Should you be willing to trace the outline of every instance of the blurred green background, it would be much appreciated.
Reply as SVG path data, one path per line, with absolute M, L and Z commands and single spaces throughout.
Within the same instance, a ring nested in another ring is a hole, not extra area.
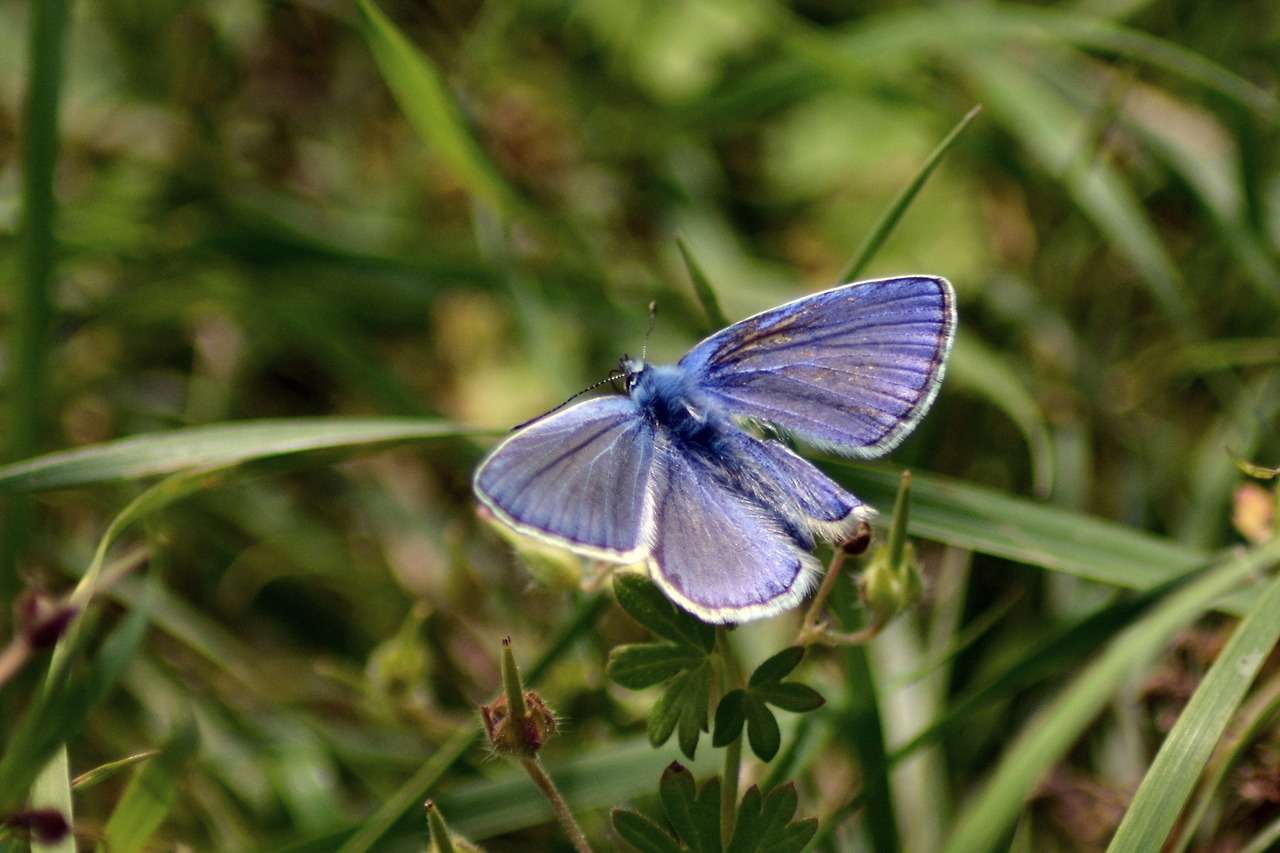
M 650 300 L 659 306 L 648 357 L 671 362 L 710 330 L 675 243 L 679 233 L 734 319 L 835 283 L 859 245 L 950 129 L 982 105 L 862 276 L 946 275 L 958 290 L 962 333 L 938 404 L 886 470 L 911 466 L 1159 535 L 1193 558 L 1266 535 L 1267 521 L 1231 523 L 1241 475 L 1228 453 L 1276 464 L 1280 399 L 1280 8 L 1271 0 L 1081 0 L 1065 3 L 676 0 L 379 3 L 384 19 L 346 0 L 83 0 L 71 3 L 65 34 L 30 38 L 35 2 L 0 3 L 0 252 L 9 461 L 136 434 L 247 419 L 311 416 L 414 416 L 500 432 L 602 378 L 644 340 Z M 451 438 L 383 450 L 302 456 L 233 473 L 131 529 L 112 555 L 141 554 L 164 590 L 144 645 L 69 747 L 72 775 L 162 745 L 193 720 L 200 747 L 178 764 L 155 850 L 333 850 L 497 694 L 500 639 L 511 635 L 521 660 L 535 660 L 572 619 L 584 594 L 539 586 L 474 515 L 468 479 L 488 440 Z M 1056 630 L 1116 601 L 1116 586 L 949 545 L 923 547 L 926 601 L 873 651 L 886 711 L 911 702 L 885 737 L 899 740 Z M 1230 623 L 1210 618 L 1127 684 L 1109 713 L 1036 790 L 1017 831 L 1025 850 L 1101 850 L 1161 736 Z M 547 760 L 601 762 L 581 771 L 582 820 L 603 840 L 607 806 L 652 790 L 666 760 L 641 741 L 649 697 L 608 686 L 601 669 L 608 648 L 643 635 L 609 606 L 559 655 L 542 688 L 566 723 Z M 901 827 L 868 833 L 856 809 L 823 842 L 825 850 L 935 850 L 1020 723 L 1093 651 L 1082 645 L 1032 683 L 1007 685 L 979 714 L 935 741 L 935 769 L 896 783 Z M 84 569 L 108 523 L 146 483 L 126 479 L 8 500 L 6 597 L 25 585 L 62 593 Z M 527 784 L 494 789 L 510 770 L 475 746 L 431 789 L 491 851 L 569 849 L 542 813 L 507 819 L 502 809 L 538 805 Z M 1234 850 L 1277 810 L 1275 761 L 1247 758 L 1225 784 L 1201 850 Z M 59 123 L 48 318 L 22 297 L 43 239 L 31 227 L 32 160 L 55 151 L 37 129 Z M 803 814 L 831 814 L 858 788 L 859 761 L 839 750 L 799 760 Z M 81 845 L 93 847 L 130 777 L 123 772 L 76 794 Z M 757 661 L 794 633 L 794 613 L 739 631 L 743 657 Z M 425 847 L 425 819 L 411 809 L 376 849 Z M 902 679 L 945 658 L 945 674 L 922 705 Z M 34 670 L 0 696 L 13 720 L 39 682 Z M 60 103 L 29 86 L 40 64 L 62 74 Z M 102 604 L 108 624 L 141 593 L 125 582 Z M 833 698 L 840 673 L 818 663 L 811 680 Z M 46 364 L 29 370 L 20 341 L 30 338 Z

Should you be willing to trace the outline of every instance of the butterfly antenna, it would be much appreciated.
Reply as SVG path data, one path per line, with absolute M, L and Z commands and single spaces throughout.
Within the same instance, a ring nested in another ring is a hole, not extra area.
M 579 397 L 594 390 L 599 387 L 628 377 L 629 373 L 625 368 L 618 368 L 605 378 L 577 392 L 555 407 L 530 420 L 513 427 L 512 431 L 520 430 L 563 408 Z M 642 347 L 642 362 L 646 362 L 647 346 L 648 340 L 656 325 L 656 301 L 651 301 L 649 308 L 650 319 Z
M 592 391 L 601 386 L 625 377 L 624 373 L 616 370 L 607 377 L 577 392 L 558 405 L 530 420 L 512 427 L 512 431 L 520 430 L 560 410 L 579 397 Z
M 642 362 L 647 362 L 647 344 L 650 337 L 656 326 L 656 301 L 651 301 L 649 308 L 649 324 L 642 345 Z

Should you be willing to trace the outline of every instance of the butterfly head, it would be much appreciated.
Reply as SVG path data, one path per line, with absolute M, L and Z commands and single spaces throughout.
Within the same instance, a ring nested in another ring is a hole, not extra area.
M 640 378 L 649 367 L 647 362 L 642 358 L 636 359 L 625 355 L 620 359 L 617 377 L 624 380 L 627 393 L 630 394 L 640 382 Z

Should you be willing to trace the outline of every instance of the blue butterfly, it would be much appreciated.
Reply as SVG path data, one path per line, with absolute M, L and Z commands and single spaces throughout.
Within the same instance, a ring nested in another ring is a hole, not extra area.
M 645 562 L 654 581 L 678 605 L 710 623 L 742 622 L 775 614 L 800 603 L 821 571 L 812 553 L 817 537 L 838 541 L 875 512 L 777 439 L 756 437 L 741 426 L 764 425 L 821 450 L 858 458 L 879 457 L 898 445 L 924 415 L 938 392 L 956 323 L 953 289 L 944 278 L 913 276 L 848 284 L 799 299 L 741 321 L 703 340 L 675 365 L 652 365 L 642 360 L 622 360 L 627 394 L 595 398 L 552 412 L 516 430 L 485 459 L 474 474 L 474 493 L 500 522 L 519 532 L 587 556 L 619 564 Z

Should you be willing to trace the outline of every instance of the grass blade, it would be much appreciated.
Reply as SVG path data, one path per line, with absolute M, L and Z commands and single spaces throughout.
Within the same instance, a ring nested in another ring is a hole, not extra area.
M 1108 848 L 1109 853 L 1150 851 L 1156 853 L 1162 849 L 1196 783 L 1264 661 L 1280 639 L 1280 578 L 1272 579 L 1255 606 L 1238 626 L 1202 681 L 1165 740 L 1141 784 Z
M 990 404 L 1004 412 L 1023 435 L 1030 458 L 1035 494 L 1046 497 L 1052 489 L 1054 465 L 1053 447 L 1046 421 L 1039 404 L 1009 363 L 976 337 L 960 329 L 957 334 L 948 370 L 948 381 L 953 387 L 959 385 L 979 394 Z
M 147 760 L 130 781 L 105 826 L 103 842 L 96 848 L 104 853 L 135 853 L 145 847 L 177 801 L 184 769 L 188 760 L 195 752 L 198 740 L 194 721 L 189 720 L 181 724 L 159 754 Z
M 17 723 L 5 752 L 0 758 L 0 812 L 12 811 L 21 800 L 36 776 L 58 749 L 81 730 L 93 709 L 108 693 L 115 684 L 127 663 L 137 650 L 149 621 L 153 595 L 145 595 L 137 606 L 102 644 L 98 654 L 89 660 L 87 653 L 91 632 L 83 629 L 64 639 L 66 651 L 56 657 L 51 675 L 39 694 Z
M 411 418 L 361 419 L 296 418 L 238 422 L 134 436 L 43 456 L 0 468 L 0 492 L 31 491 L 76 486 L 178 472 L 186 469 L 220 467 L 268 457 L 314 450 L 432 438 L 460 437 L 474 432 L 441 421 Z
M 1204 565 L 1212 559 L 1209 552 L 1105 520 L 942 477 L 913 471 L 910 533 L 922 537 L 1126 588 L 1146 589 Z M 900 478 L 899 473 L 850 465 L 835 472 L 839 480 L 874 507 L 892 507 Z M 1229 599 L 1234 605 L 1246 599 L 1242 597 Z
M 366 39 L 387 84 L 413 128 L 475 196 L 509 214 L 525 206 L 481 148 L 464 119 L 440 72 L 426 55 L 417 49 L 370 0 L 360 0 Z
M 55 809 L 64 817 L 69 825 L 74 825 L 74 813 L 70 782 L 69 759 L 65 744 L 57 749 L 33 782 L 28 804 L 31 809 Z M 31 853 L 76 853 L 76 844 L 74 832 L 68 832 L 61 839 L 49 844 L 44 844 L 37 838 L 32 838 Z
M 1153 295 L 1180 331 L 1189 335 L 1199 326 L 1181 277 L 1136 195 L 1115 165 L 1091 156 L 1084 161 L 1076 148 L 1084 117 L 1028 70 L 995 54 L 985 53 L 960 55 L 961 64 L 996 116 L 1048 173 L 1056 174 L 1075 201 L 1100 231 L 1138 269 Z
M 20 263 L 16 280 L 17 292 L 12 299 L 6 393 L 4 460 L 22 459 L 35 452 L 47 412 L 47 361 L 53 315 L 51 300 L 56 249 L 53 231 L 57 207 L 54 191 L 54 172 L 59 146 L 58 116 L 63 72 L 63 58 L 69 14 L 67 0 L 50 0 L 31 6 L 29 28 L 29 83 L 23 115 L 21 188 Z M 32 528 L 30 508 L 25 498 L 10 498 L 0 514 L 0 600 L 9 601 L 16 592 L 20 573 L 15 565 Z
M 1202 577 L 1178 591 L 1114 640 L 1095 661 L 1082 671 L 1052 703 L 1042 709 L 1009 741 L 998 768 L 962 813 L 944 849 L 944 853 L 985 853 L 996 848 L 1011 829 L 1036 781 L 1066 752 L 1136 668 L 1149 662 L 1173 635 L 1214 604 L 1216 600 L 1254 574 L 1273 564 L 1280 554 L 1280 541 L 1242 556 L 1233 555 L 1208 570 Z
M 845 282 L 856 280 L 886 240 L 908 207 L 959 135 L 977 115 L 982 107 L 974 106 L 937 146 L 913 179 L 899 194 L 877 222 L 843 272 L 838 281 Z
M 721 309 L 714 289 L 702 268 L 696 261 L 682 237 L 676 235 L 677 245 L 688 270 L 693 288 L 706 314 L 713 329 L 718 329 L 729 325 L 729 321 Z

